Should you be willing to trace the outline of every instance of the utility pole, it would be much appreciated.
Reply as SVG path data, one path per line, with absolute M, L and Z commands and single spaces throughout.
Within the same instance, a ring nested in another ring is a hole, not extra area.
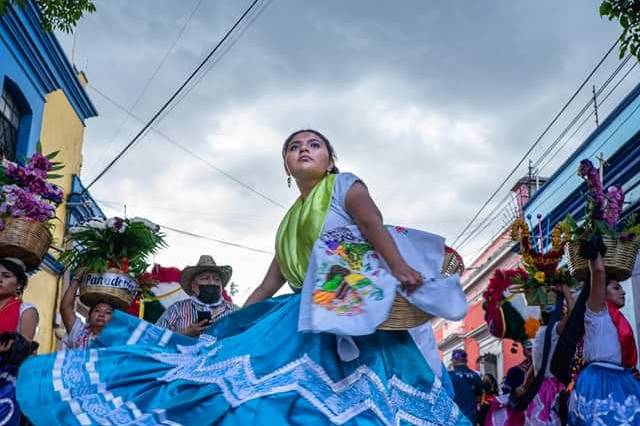
M 531 159 L 529 159 L 528 173 L 527 184 L 528 193 L 527 195 L 529 199 L 532 197 L 533 193 L 533 167 L 532 163 L 533 163 Z
M 599 156 L 595 158 L 598 160 L 599 166 L 598 165 L 600 181 L 604 187 L 604 169 L 608 164 L 602 152 L 601 152 Z
M 596 90 L 595 85 L 592 85 L 593 101 L 595 116 L 596 128 L 599 127 L 599 121 L 598 108 Z

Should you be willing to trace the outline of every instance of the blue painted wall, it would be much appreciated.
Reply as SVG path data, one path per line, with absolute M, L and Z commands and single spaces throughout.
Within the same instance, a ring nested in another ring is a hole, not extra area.
M 640 84 L 634 88 L 598 128 L 584 142 L 537 193 L 531 198 L 524 208 L 525 214 L 536 221 L 538 213 L 542 215 L 544 229 L 551 228 L 570 213 L 578 220 L 584 216 L 586 205 L 584 194 L 587 188 L 582 178 L 576 174 L 581 159 L 588 158 L 597 166 L 597 157 L 602 153 L 607 162 L 604 171 L 604 186 L 620 185 L 626 193 L 623 217 L 640 211 Z M 632 278 L 622 283 L 627 295 L 625 306 L 622 310 L 631 323 L 636 339 L 640 344 L 640 311 L 640 265 L 636 265 L 636 270 Z
M 97 116 L 96 110 L 77 77 L 77 72 L 67 58 L 55 35 L 43 32 L 40 26 L 38 11 L 31 0 L 25 8 L 7 6 L 4 14 L 0 18 L 0 90 L 7 84 L 11 90 L 12 95 L 20 101 L 20 107 L 26 114 L 21 121 L 17 151 L 17 156 L 27 157 L 34 152 L 39 138 L 46 95 L 58 89 L 62 90 L 82 122 L 88 118 Z
M 44 93 L 36 87 L 29 75 L 20 64 L 1 37 L 2 32 L 0 27 L 0 58 L 0 91 L 7 85 L 12 96 L 17 99 L 23 96 L 24 102 L 19 102 L 22 110 L 27 111 L 27 115 L 23 116 L 20 124 L 17 149 L 16 151 L 17 157 L 26 156 L 34 150 L 39 139 L 46 92 Z
M 577 173 L 580 161 L 585 158 L 589 159 L 597 166 L 597 157 L 602 153 L 609 164 L 605 167 L 604 182 L 606 187 L 613 184 L 621 185 L 627 193 L 627 199 L 631 204 L 627 206 L 627 213 L 640 199 L 640 192 L 637 187 L 640 180 L 640 84 L 634 88 L 598 128 L 587 139 L 529 201 L 525 206 L 525 214 L 535 216 L 540 213 L 546 222 L 549 218 L 552 225 L 565 217 L 568 212 L 580 217 L 584 214 L 584 200 L 583 196 L 586 186 Z

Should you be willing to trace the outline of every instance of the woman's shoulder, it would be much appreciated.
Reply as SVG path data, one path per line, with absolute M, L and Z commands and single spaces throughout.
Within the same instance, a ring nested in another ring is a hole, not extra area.
M 351 187 L 357 182 L 365 186 L 364 182 L 361 178 L 354 174 L 349 172 L 341 172 L 336 175 L 336 180 L 334 189 L 334 193 L 338 194 L 338 198 L 344 198 Z
M 354 184 L 357 182 L 364 184 L 361 179 L 354 174 L 349 172 L 341 172 L 336 175 L 336 178 L 332 193 L 333 203 L 344 208 L 347 194 Z
M 38 312 L 36 307 L 34 304 L 26 302 L 22 302 L 20 306 L 20 315 L 22 316 L 26 311 L 31 309 L 35 311 L 36 315 Z
M 350 172 L 341 172 L 336 175 L 337 182 L 338 181 L 349 182 L 354 183 L 352 182 L 358 181 L 362 182 L 362 181 L 359 177 L 354 174 Z

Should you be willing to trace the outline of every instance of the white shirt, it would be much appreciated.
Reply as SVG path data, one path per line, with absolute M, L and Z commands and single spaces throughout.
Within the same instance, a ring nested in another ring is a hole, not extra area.
M 605 362 L 621 365 L 621 348 L 617 331 L 607 309 L 597 312 L 591 311 L 587 306 L 584 321 L 585 326 L 584 349 L 584 357 L 586 362 Z
M 76 317 L 74 323 L 70 332 L 64 337 L 62 341 L 65 348 L 70 349 L 82 349 L 87 347 L 90 342 L 92 338 L 91 332 L 90 330 L 83 321 Z
M 536 373 L 541 369 L 543 359 L 545 334 L 547 326 L 541 326 L 535 338 L 532 355 L 534 368 Z M 558 323 L 556 322 L 552 331 L 549 357 L 548 358 L 545 373 L 545 377 L 549 378 L 554 377 L 550 370 L 551 360 L 555 351 L 559 338 L 558 330 L 557 329 Z
M 33 309 L 37 311 L 36 307 L 32 304 L 30 303 L 22 302 L 20 306 L 18 323 L 17 330 L 21 330 L 20 329 L 22 318 L 25 312 L 30 309 Z M 36 323 L 36 336 L 38 332 L 38 323 Z

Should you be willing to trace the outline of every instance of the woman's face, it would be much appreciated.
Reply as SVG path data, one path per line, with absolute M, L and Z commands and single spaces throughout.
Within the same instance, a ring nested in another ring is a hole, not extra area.
M 0 297 L 12 297 L 17 296 L 18 284 L 17 279 L 14 273 L 7 269 L 2 265 L 0 265 Z
M 312 132 L 302 132 L 295 135 L 293 139 L 288 143 L 285 159 L 286 170 L 296 179 L 305 178 L 320 178 L 326 174 L 333 166 L 333 161 L 331 160 L 328 148 L 324 141 L 316 134 Z
M 614 280 L 609 280 L 606 289 L 606 299 L 612 301 L 616 306 L 620 308 L 625 305 L 625 294 L 626 294 L 624 290 L 618 281 Z
M 101 328 L 105 326 L 111 319 L 113 314 L 113 308 L 109 304 L 105 303 L 98 303 L 94 308 L 91 313 L 89 317 L 89 323 L 90 327 Z

